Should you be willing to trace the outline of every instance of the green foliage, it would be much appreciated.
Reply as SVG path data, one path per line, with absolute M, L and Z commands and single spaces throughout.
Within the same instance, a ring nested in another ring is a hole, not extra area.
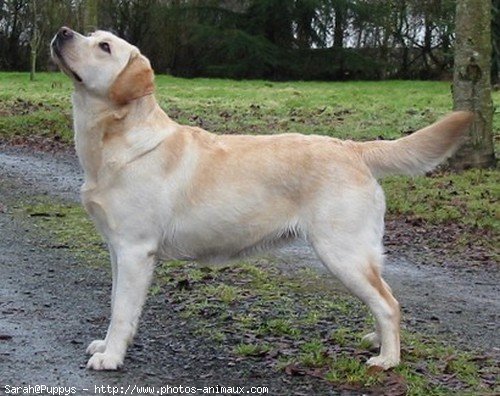
M 216 77 L 245 78 L 272 77 L 272 72 L 279 62 L 280 56 L 284 52 L 261 36 L 251 35 L 241 30 L 233 29 L 221 29 L 207 25 L 198 25 L 193 30 L 191 41 L 192 47 L 203 49 L 198 55 L 200 62 L 200 74 Z M 210 44 L 206 45 L 206 38 L 210 36 Z
M 46 0 L 42 2 L 24 1 L 4 1 L 0 9 L 0 70 L 29 70 L 30 42 L 37 30 L 43 47 L 47 48 L 50 41 L 62 25 L 67 25 L 82 33 L 86 33 L 97 28 L 111 30 L 140 48 L 151 60 L 156 70 L 180 76 L 215 76 L 236 78 L 301 79 L 341 79 L 406 78 L 413 77 L 440 78 L 452 69 L 451 45 L 453 41 L 454 0 L 420 2 L 416 0 L 398 2 L 391 0 L 366 1 L 332 0 L 256 0 L 238 1 L 216 0 L 194 0 L 172 1 L 148 0 L 92 1 L 80 0 L 66 1 Z M 45 70 L 50 67 L 49 50 L 39 50 L 37 63 Z M 39 17 L 33 18 L 34 4 Z

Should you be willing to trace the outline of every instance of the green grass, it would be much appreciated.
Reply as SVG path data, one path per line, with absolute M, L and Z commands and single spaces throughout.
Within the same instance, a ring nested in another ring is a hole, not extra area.
M 254 356 L 262 356 L 267 354 L 270 350 L 269 344 L 261 343 L 253 344 L 239 343 L 234 349 L 234 354 L 245 357 Z
M 406 329 L 402 333 L 402 365 L 387 372 L 374 372 L 363 363 L 375 352 L 368 352 L 361 341 L 362 336 L 373 329 L 373 320 L 359 301 L 326 285 L 319 274 L 307 269 L 293 274 L 283 272 L 269 259 L 261 258 L 227 267 L 201 267 L 195 264 L 176 261 L 166 262 L 159 266 L 151 293 L 168 300 L 169 310 L 176 319 L 184 321 L 186 331 L 196 335 L 203 342 L 213 342 L 221 351 L 238 359 L 246 359 L 292 375 L 297 374 L 319 377 L 331 382 L 336 387 L 377 394 L 440 395 L 471 394 L 494 394 L 498 389 L 498 361 L 472 352 L 464 352 L 426 334 L 418 334 Z M 78 205 L 50 203 L 46 197 L 17 202 L 14 212 L 18 218 L 35 222 L 39 233 L 50 240 L 53 246 L 67 248 L 83 262 L 93 265 L 109 266 L 106 251 L 88 218 Z M 395 391 L 404 388 L 406 393 Z
M 52 247 L 71 250 L 76 257 L 96 265 L 101 265 L 108 260 L 108 254 L 105 248 L 106 246 L 101 236 L 97 233 L 95 228 L 85 211 L 80 205 L 68 204 L 59 204 L 55 205 L 47 200 L 47 198 L 35 198 L 37 202 L 35 204 L 23 207 L 27 215 L 37 220 L 38 225 L 42 230 L 50 229 L 50 235 L 55 242 Z M 90 256 L 92 259 L 88 260 Z
M 450 82 L 406 81 L 359 82 L 295 82 L 239 81 L 215 79 L 183 79 L 161 75 L 156 78 L 157 86 L 156 95 L 161 105 L 172 118 L 182 123 L 197 125 L 217 133 L 273 134 L 287 132 L 314 133 L 361 140 L 382 138 L 393 139 L 429 124 L 451 110 Z M 493 249 L 498 240 L 491 236 L 500 235 L 500 218 L 497 209 L 500 180 L 498 170 L 488 171 L 469 171 L 458 174 L 439 173 L 430 178 L 423 177 L 409 178 L 401 177 L 389 178 L 383 182 L 388 199 L 388 212 L 395 215 L 416 218 L 435 225 L 455 223 L 461 226 L 464 241 L 480 244 Z M 26 73 L 0 73 L 0 139 L 20 139 L 38 136 L 59 140 L 68 144 L 72 143 L 70 94 L 72 89 L 70 80 L 60 73 L 39 73 L 35 82 L 30 83 Z M 494 120 L 494 131 L 500 131 L 500 119 L 497 108 Z M 492 93 L 496 107 L 500 102 L 500 91 Z
M 182 123 L 200 125 L 216 133 L 247 133 L 270 134 L 287 132 L 314 133 L 354 139 L 395 138 L 400 137 L 402 133 L 420 128 L 449 112 L 451 107 L 450 82 L 409 81 L 357 82 L 293 82 L 239 81 L 215 79 L 183 79 L 160 75 L 156 77 L 156 95 L 161 105 L 171 117 Z M 71 109 L 70 105 L 71 81 L 60 73 L 39 73 L 35 82 L 30 83 L 26 73 L 4 73 L 0 74 L 0 115 L 14 115 L 0 124 L 0 136 L 9 136 L 13 134 L 58 134 L 66 141 L 71 141 Z M 500 102 L 500 92 L 494 92 L 494 102 Z M 500 130 L 500 120 L 495 116 L 495 130 Z M 41 128 L 38 124 L 44 120 L 51 126 Z
M 72 142 L 72 134 L 71 108 L 70 95 L 72 88 L 71 82 L 58 73 L 54 74 L 45 73 L 37 75 L 37 80 L 30 83 L 28 73 L 0 73 L 0 137 L 6 138 L 39 136 L 59 139 L 65 142 Z
M 459 175 L 448 173 L 436 173 L 430 176 L 413 178 L 401 177 L 391 177 L 382 182 L 387 195 L 388 209 L 389 213 L 404 215 L 425 220 L 434 224 L 450 222 L 457 222 L 474 229 L 495 231 L 499 230 L 500 213 L 498 213 L 498 199 L 500 195 L 500 180 L 498 170 L 470 170 Z

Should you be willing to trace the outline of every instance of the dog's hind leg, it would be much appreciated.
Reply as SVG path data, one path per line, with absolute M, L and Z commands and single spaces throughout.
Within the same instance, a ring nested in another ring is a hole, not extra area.
M 361 240 L 359 245 L 349 236 L 331 235 L 331 239 L 313 239 L 312 244 L 319 258 L 330 271 L 356 296 L 366 303 L 375 317 L 377 332 L 368 335 L 367 339 L 374 344 L 380 342 L 380 355 L 369 359 L 367 364 L 382 367 L 386 369 L 396 366 L 400 360 L 399 324 L 400 320 L 399 304 L 380 275 L 380 267 L 382 259 L 381 249 L 369 249 L 367 252 Z M 332 240 L 333 243 L 328 243 L 328 240 Z
M 380 355 L 368 360 L 368 364 L 382 367 L 386 369 L 397 365 L 400 360 L 400 348 L 399 329 L 400 319 L 399 304 L 393 296 L 388 286 L 382 278 L 380 272 L 383 260 L 383 249 L 382 242 L 384 223 L 385 201 L 383 191 L 378 184 L 369 181 L 365 184 L 360 184 L 354 190 L 344 190 L 327 204 L 315 207 L 308 225 L 308 238 L 321 261 L 349 290 L 369 307 L 375 318 L 377 331 L 364 338 L 374 345 L 380 344 Z
M 313 241 L 313 246 L 317 254 L 326 267 L 356 296 L 366 303 L 375 317 L 377 332 L 371 333 L 365 338 L 375 345 L 380 343 L 380 355 L 368 360 L 367 365 L 379 366 L 385 369 L 398 365 L 400 360 L 400 350 L 399 327 L 400 318 L 399 305 L 381 277 L 379 268 L 382 256 L 373 252 L 369 254 L 350 251 L 339 252 L 339 243 L 338 239 L 335 244 L 335 251 L 326 243 L 322 241 Z
M 135 335 L 139 319 L 154 269 L 155 257 L 151 246 L 131 243 L 113 247 L 116 253 L 116 264 L 115 279 L 112 301 L 112 311 L 111 320 L 105 342 L 105 350 L 95 352 L 88 362 L 87 368 L 98 370 L 114 370 L 122 366 L 127 347 Z
M 378 323 L 376 323 L 376 331 L 365 335 L 362 340 L 366 342 L 373 348 L 377 348 L 376 349 L 380 348 L 380 334 L 381 332 Z M 387 289 L 391 294 L 393 292 L 392 291 L 389 285 L 381 278 L 381 280 L 383 284 Z

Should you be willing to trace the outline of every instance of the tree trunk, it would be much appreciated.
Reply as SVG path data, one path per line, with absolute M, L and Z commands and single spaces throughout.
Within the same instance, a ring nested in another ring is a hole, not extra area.
M 492 45 L 493 49 L 492 54 L 492 74 L 491 76 L 493 84 L 500 84 L 500 0 L 493 0 L 493 4 L 492 31 Z
M 30 81 L 34 81 L 35 79 L 36 65 L 36 61 L 39 43 L 38 20 L 37 22 L 38 17 L 37 6 L 37 0 L 32 0 L 31 4 L 32 6 L 32 13 L 33 17 L 32 24 L 33 24 L 32 29 L 33 29 L 31 38 L 30 43 L 31 50 L 30 51 L 31 62 L 30 63 Z
M 85 4 L 84 15 L 84 27 L 86 31 L 92 31 L 96 30 L 99 26 L 98 25 L 98 0 L 86 0 Z
M 37 51 L 32 46 L 31 51 L 31 58 L 30 77 L 30 81 L 34 81 L 35 80 L 36 64 Z
M 398 15 L 397 16 L 397 21 L 395 21 L 396 30 L 394 32 L 395 38 L 400 44 L 402 53 L 401 58 L 400 68 L 398 73 L 400 77 L 405 79 L 409 78 L 410 73 L 409 70 L 409 49 L 407 44 L 405 40 L 405 37 L 408 32 L 408 9 L 406 1 L 401 0 L 399 3 Z
M 494 150 L 492 125 L 493 113 L 493 106 L 491 94 L 490 68 L 491 60 L 491 0 L 458 0 L 456 10 L 456 28 L 455 63 L 453 85 L 454 110 L 469 110 L 475 112 L 476 118 L 470 130 L 470 138 L 455 155 L 451 160 L 452 167 L 457 170 L 472 168 L 482 168 L 495 166 L 496 162 Z
M 344 33 L 345 11 L 344 5 L 340 4 L 335 7 L 335 17 L 334 36 L 334 40 L 333 47 L 336 49 L 342 49 L 344 42 Z

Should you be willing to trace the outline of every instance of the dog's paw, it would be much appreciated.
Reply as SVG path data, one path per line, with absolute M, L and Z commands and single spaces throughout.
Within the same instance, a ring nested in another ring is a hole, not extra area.
M 366 364 L 371 367 L 375 367 L 373 366 L 379 367 L 385 370 L 389 369 L 390 368 L 395 367 L 400 363 L 399 359 L 381 356 L 377 356 L 369 359 Z
M 105 340 L 93 340 L 89 345 L 86 350 L 86 353 L 92 355 L 96 353 L 102 353 L 104 352 L 106 348 L 106 344 Z
M 117 370 L 122 366 L 123 362 L 123 358 L 120 356 L 108 353 L 97 352 L 90 358 L 87 364 L 87 369 L 100 370 Z
M 375 332 L 373 332 L 366 335 L 362 338 L 362 342 L 365 342 L 369 344 L 371 348 L 379 348 L 380 346 L 380 338 L 378 334 Z

